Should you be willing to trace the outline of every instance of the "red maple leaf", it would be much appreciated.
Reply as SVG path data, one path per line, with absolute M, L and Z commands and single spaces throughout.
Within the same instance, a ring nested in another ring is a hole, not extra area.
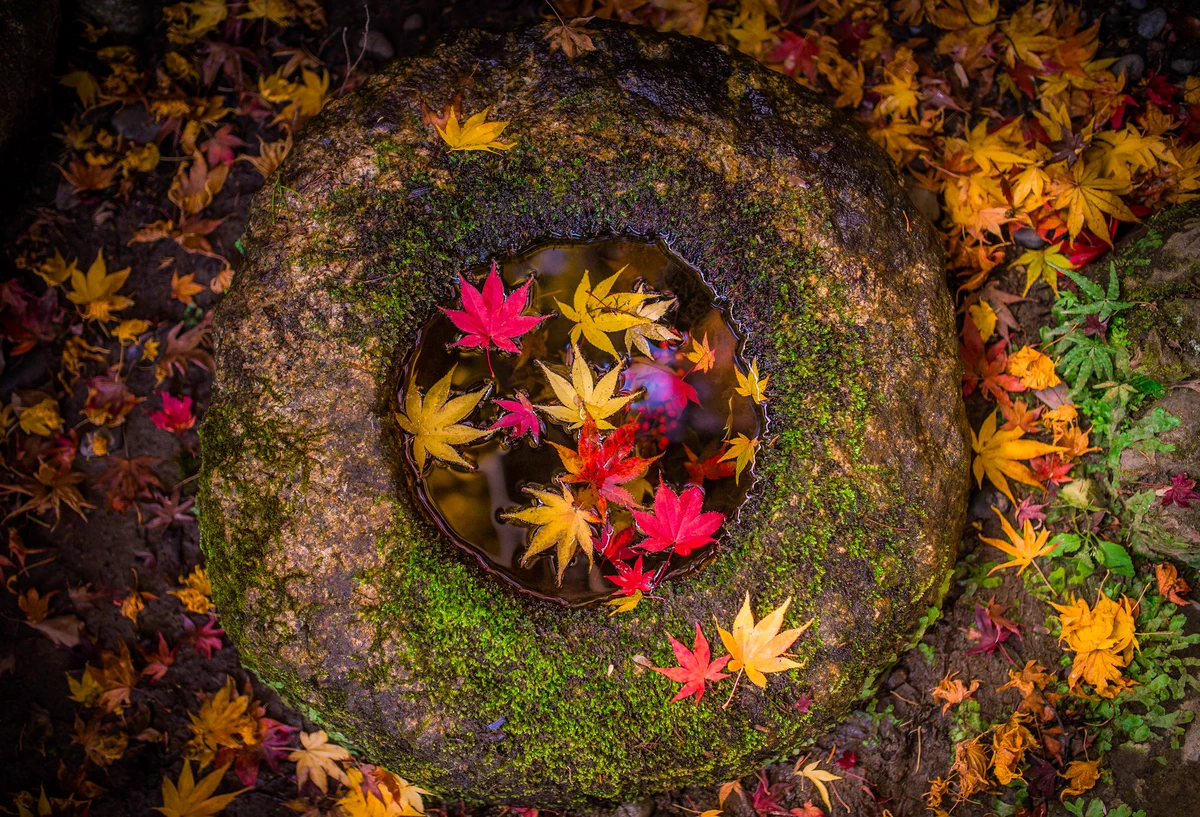
M 627 562 L 617 561 L 612 562 L 618 571 L 618 575 L 604 577 L 621 588 L 616 594 L 629 596 L 639 591 L 647 593 L 652 592 L 655 586 L 655 570 L 643 571 L 643 557 L 639 555 L 635 564 L 631 567 Z
M 606 437 L 601 436 L 593 420 L 588 416 L 580 433 L 577 452 L 552 442 L 568 472 L 562 479 L 568 483 L 580 483 L 592 486 L 600 498 L 598 505 L 603 514 L 608 500 L 624 507 L 636 507 L 638 503 L 623 485 L 644 476 L 649 467 L 658 457 L 642 458 L 635 455 L 637 425 L 629 422 L 614 430 Z
M 733 476 L 735 472 L 735 463 L 731 460 L 720 461 L 725 452 L 724 444 L 712 455 L 702 460 L 688 448 L 685 443 L 684 450 L 688 459 L 684 466 L 689 476 L 688 484 L 697 485 L 702 485 L 705 480 L 715 480 Z
M 1071 461 L 1064 460 L 1055 455 L 1048 455 L 1031 459 L 1029 463 L 1036 479 L 1041 482 L 1059 485 L 1074 481 L 1068 474 L 1074 465 Z
M 635 534 L 634 527 L 626 527 L 615 533 L 611 522 L 606 521 L 602 529 L 601 534 L 594 547 L 597 555 L 614 563 L 621 562 L 634 557 L 635 553 L 629 546 Z
M 498 264 L 493 260 L 490 272 L 480 292 L 471 286 L 464 277 L 460 278 L 460 292 L 464 308 L 460 311 L 438 307 L 465 335 L 453 345 L 467 348 L 483 348 L 487 357 L 489 368 L 493 375 L 489 350 L 494 347 L 509 353 L 520 353 L 520 347 L 514 342 L 549 316 L 525 316 L 521 314 L 527 306 L 529 279 L 506 298 L 503 285 L 498 274 Z
M 494 404 L 508 412 L 489 427 L 489 430 L 504 429 L 510 429 L 509 440 L 514 442 L 526 434 L 531 436 L 535 445 L 540 443 L 540 436 L 542 429 L 541 421 L 535 412 L 533 405 L 525 393 L 517 392 L 517 400 L 497 399 L 493 400 Z
M 192 401 L 191 397 L 176 398 L 165 392 L 161 392 L 162 410 L 147 413 L 149 418 L 159 429 L 174 433 L 180 433 L 193 427 L 196 419 L 192 413 Z
M 817 83 L 817 59 L 820 54 L 820 45 L 815 36 L 810 34 L 803 37 L 790 31 L 783 31 L 780 35 L 780 44 L 765 58 L 768 64 L 778 64 L 784 72 L 793 78 L 799 73 L 813 83 Z
M 216 625 L 216 616 L 209 615 L 207 621 L 198 627 L 187 615 L 182 616 L 186 642 L 191 643 L 196 654 L 204 654 L 207 659 L 211 660 L 213 651 L 222 649 L 222 637 L 225 631 Z
M 143 658 L 148 662 L 141 672 L 142 676 L 148 677 L 152 682 L 161 680 L 170 666 L 174 663 L 178 647 L 170 648 L 164 636 L 159 631 L 158 636 L 158 647 L 157 652 L 150 652 L 136 645 Z
M 1026 387 L 1019 378 L 1004 373 L 1007 365 L 1006 341 L 1002 339 L 986 349 L 979 337 L 979 333 L 972 325 L 964 327 L 963 341 L 960 345 L 960 356 L 964 362 L 963 380 L 963 396 L 967 397 L 978 388 L 1004 406 L 1011 403 L 1009 392 L 1024 392 Z M 968 315 L 967 324 L 971 323 Z
M 1172 476 L 1170 486 L 1161 494 L 1161 504 L 1163 508 L 1175 504 L 1186 509 L 1191 507 L 1191 501 L 1200 500 L 1200 492 L 1195 491 L 1196 481 L 1188 478 L 1187 473 L 1180 473 Z
M 967 651 L 968 656 L 984 654 L 991 656 L 997 649 L 1003 650 L 1002 644 L 1012 635 L 1021 638 L 1018 626 L 1004 616 L 1005 608 L 990 601 L 988 607 L 977 603 L 975 611 L 975 630 L 979 638 L 979 643 Z
M 685 684 L 670 701 L 673 703 L 694 695 L 697 705 L 704 694 L 706 681 L 718 681 L 730 676 L 720 671 L 729 660 L 731 656 L 724 656 L 712 662 L 709 644 L 697 622 L 695 626 L 695 638 L 692 651 L 669 634 L 667 634 L 679 666 L 671 668 L 650 668 L 676 682 Z
M 649 537 L 638 545 L 648 552 L 660 552 L 672 547 L 681 556 L 687 556 L 694 550 L 716 540 L 711 536 L 724 522 L 724 514 L 713 511 L 700 513 L 705 493 L 699 486 L 690 486 L 677 496 L 669 486 L 660 481 L 656 494 L 652 513 L 633 511 L 636 526 Z
M 760 772 L 758 776 L 759 784 L 750 799 L 750 805 L 759 817 L 769 817 L 769 815 L 782 815 L 788 813 L 779 801 L 794 788 L 793 784 L 782 782 L 769 784 L 764 774 Z

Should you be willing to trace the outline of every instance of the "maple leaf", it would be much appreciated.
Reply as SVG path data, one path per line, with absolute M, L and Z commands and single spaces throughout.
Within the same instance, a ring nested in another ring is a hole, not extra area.
M 1061 447 L 1022 438 L 1025 432 L 1021 428 L 997 431 L 997 413 L 995 409 L 983 423 L 977 435 L 972 429 L 972 448 L 976 455 L 972 467 L 978 486 L 982 487 L 984 475 L 1012 502 L 1016 504 L 1006 478 L 1011 478 L 1021 483 L 1041 488 L 1031 470 L 1019 461 L 1065 450 Z
M 249 695 L 237 693 L 233 678 L 227 676 L 223 687 L 211 695 L 206 695 L 198 713 L 189 713 L 190 724 L 193 735 L 187 746 L 186 754 L 189 759 L 199 759 L 202 768 L 212 762 L 218 752 L 223 749 L 254 745 L 259 742 L 259 724 L 254 712 L 254 702 Z
M 428 791 L 418 787 L 382 768 L 364 764 L 359 768 L 352 768 L 347 771 L 348 781 L 346 794 L 336 802 L 341 814 L 345 817 L 417 817 L 425 813 L 421 795 L 429 795 Z
M 1187 593 L 1192 589 L 1185 580 L 1179 576 L 1177 568 L 1172 564 L 1166 562 L 1155 565 L 1155 577 L 1159 594 L 1173 603 L 1180 606 L 1186 606 L 1189 602 L 1181 596 Z
M 751 398 L 756 404 L 764 404 L 767 399 L 764 394 L 769 382 L 769 377 L 760 378 L 756 360 L 751 363 L 750 371 L 744 375 L 740 370 L 735 368 L 735 373 L 737 381 L 736 394 Z
M 499 138 L 509 124 L 509 120 L 490 122 L 486 121 L 491 105 L 482 111 L 470 117 L 460 125 L 456 112 L 452 107 L 445 126 L 435 124 L 436 130 L 452 151 L 476 151 L 495 152 L 501 150 L 508 150 L 516 146 L 516 142 L 502 142 Z
M 172 297 L 184 304 L 189 306 L 194 305 L 194 296 L 199 293 L 205 291 L 206 287 L 195 282 L 195 275 L 190 273 L 180 277 L 177 272 L 173 272 L 171 282 Z
M 86 319 L 105 323 L 111 320 L 111 313 L 122 310 L 134 304 L 131 298 L 117 294 L 129 276 L 131 267 L 108 274 L 102 248 L 85 275 L 77 269 L 72 269 L 71 276 L 72 291 L 67 294 L 68 300 L 82 308 L 80 314 Z
M 122 514 L 130 508 L 134 499 L 140 495 L 148 495 L 150 488 L 163 488 L 162 483 L 152 469 L 161 459 L 150 456 L 128 458 L 113 456 L 109 467 L 96 481 L 97 486 L 107 488 L 106 499 L 109 508 Z
M 810 781 L 819 793 L 827 809 L 832 810 L 827 784 L 844 779 L 826 770 L 819 769 L 819 761 L 811 761 L 801 769 L 798 762 L 794 773 Z
M 1138 644 L 1136 637 L 1136 602 L 1124 595 L 1118 603 L 1101 592 L 1093 608 L 1085 600 L 1072 598 L 1068 605 L 1050 604 L 1058 610 L 1061 627 L 1060 642 L 1066 642 L 1067 649 L 1075 653 L 1068 683 L 1073 692 L 1077 689 L 1081 681 L 1091 684 L 1099 696 L 1111 699 L 1132 683 L 1122 675 L 1122 669 L 1130 664 Z
M 561 479 L 568 483 L 582 483 L 593 487 L 600 498 L 599 511 L 604 514 L 606 500 L 625 507 L 637 506 L 634 498 L 623 486 L 627 483 L 643 477 L 649 467 L 659 457 L 647 458 L 631 456 L 635 449 L 637 427 L 635 423 L 627 423 L 618 428 L 606 438 L 600 438 L 595 421 L 588 416 L 584 422 L 576 451 L 551 441 L 568 473 Z
M 294 129 L 311 117 L 320 112 L 329 101 L 328 93 L 332 76 L 327 71 L 315 72 L 305 68 L 301 75 L 301 82 L 288 84 L 286 96 L 289 102 L 272 121 L 290 129 Z
M 460 291 L 464 309 L 460 311 L 439 308 L 465 336 L 456 341 L 454 345 L 465 348 L 480 348 L 485 351 L 490 372 L 494 375 L 489 352 L 493 347 L 517 355 L 521 350 L 515 341 L 550 316 L 525 316 L 521 314 L 528 305 L 528 288 L 532 279 L 528 279 L 506 298 L 503 285 L 498 274 L 498 264 L 493 259 L 489 273 L 481 289 L 477 290 L 467 282 L 466 277 L 460 277 Z
M 613 562 L 619 574 L 604 577 L 619 587 L 618 596 L 631 596 L 637 593 L 652 592 L 655 586 L 656 570 L 644 571 L 643 566 L 643 557 L 639 555 L 635 564 L 631 566 L 624 562 Z
M 293 17 L 293 8 L 289 0 L 248 0 L 247 10 L 238 17 L 242 19 L 254 20 L 259 19 L 272 22 L 281 27 L 286 27 L 290 25 Z
M 148 678 L 152 682 L 161 680 L 175 660 L 178 646 L 171 648 L 160 631 L 158 635 L 157 651 L 152 653 L 138 647 L 139 652 L 148 663 L 142 668 L 141 675 Z
M 707 333 L 705 333 L 703 339 L 698 342 L 694 335 L 691 339 L 693 348 L 683 356 L 694 364 L 693 371 L 699 371 L 703 373 L 710 371 L 715 364 L 715 351 L 709 347 Z
M 166 347 L 157 363 L 155 371 L 156 381 L 160 382 L 172 373 L 186 375 L 189 363 L 193 363 L 208 371 L 212 371 L 215 365 L 211 355 L 200 347 L 205 341 L 211 331 L 212 314 L 210 310 L 200 322 L 190 329 L 183 331 L 186 322 L 182 321 L 168 331 L 165 339 Z
M 487 430 L 509 429 L 509 442 L 514 442 L 527 434 L 532 437 L 534 445 L 539 444 L 542 427 L 540 419 L 534 411 L 535 407 L 530 401 L 527 395 L 522 392 L 518 392 L 516 400 L 496 399 L 492 402 L 507 413 L 495 421 Z
M 542 405 L 535 406 L 551 418 L 566 425 L 570 429 L 581 428 L 589 418 L 595 422 L 598 429 L 607 431 L 615 427 L 605 420 L 630 402 L 635 394 L 613 396 L 620 381 L 621 367 L 619 363 L 611 369 L 596 383 L 590 368 L 577 347 L 573 345 L 573 358 L 570 381 L 549 369 L 541 360 L 537 361 L 561 405 L 556 406 Z
M 166 392 L 161 392 L 162 408 L 157 411 L 149 412 L 148 417 L 155 426 L 162 430 L 178 434 L 193 427 L 196 419 L 192 412 L 192 397 L 176 398 Z
M 1020 639 L 1020 634 L 1016 626 L 1002 615 L 1004 608 L 1000 606 L 990 604 L 986 606 L 976 603 L 975 614 L 975 632 L 979 638 L 979 644 L 967 650 L 966 654 L 970 656 L 984 654 L 991 656 L 1012 635 L 1017 635 Z
M 332 778 L 348 786 L 349 780 L 340 763 L 352 760 L 352 755 L 344 748 L 328 741 L 328 736 L 324 730 L 312 733 L 300 732 L 301 748 L 291 752 L 287 759 L 296 764 L 296 773 L 297 787 L 302 790 L 306 782 L 310 782 L 323 793 L 328 793 L 328 779 Z
M 649 667 L 683 686 L 669 702 L 673 703 L 694 696 L 694 702 L 698 705 L 706 689 L 706 682 L 710 681 L 714 682 L 730 677 L 721 671 L 731 658 L 727 655 L 712 661 L 710 647 L 698 621 L 695 625 L 695 635 L 694 644 L 691 650 L 668 633 L 667 637 L 670 643 L 679 666 L 671 668 Z
M 1039 535 L 1034 530 L 1032 524 L 1028 519 L 1024 521 L 1022 533 L 1018 534 L 1001 512 L 994 505 L 992 509 L 1000 519 L 1002 528 L 1009 541 L 1005 541 L 981 536 L 980 540 L 1011 556 L 1011 560 L 993 567 L 989 574 L 1011 567 L 1018 567 L 1018 577 L 1033 563 L 1035 558 L 1050 555 L 1058 547 L 1057 543 L 1047 543 L 1050 533 L 1049 529 L 1043 529 Z
M 695 550 L 716 540 L 711 536 L 724 522 L 724 514 L 714 511 L 701 513 L 704 494 L 699 486 L 691 485 L 678 495 L 664 482 L 660 481 L 656 493 L 652 512 L 633 511 L 633 515 L 636 525 L 648 538 L 637 545 L 649 552 L 659 552 L 671 548 L 681 556 L 688 556 Z
M 1005 373 L 1008 363 L 1006 342 L 1003 338 L 985 349 L 979 332 L 969 333 L 967 324 L 974 325 L 973 319 L 969 315 L 964 324 L 964 337 L 959 349 L 963 364 L 963 397 L 969 396 L 979 387 L 985 394 L 1003 405 L 1011 404 L 1010 392 L 1024 392 L 1027 387 L 1017 376 Z
M 992 769 L 1000 784 L 1006 786 L 1015 780 L 1024 780 L 1019 769 L 1022 764 L 1028 749 L 1038 745 L 1032 734 L 1022 723 L 1029 717 L 1021 713 L 1014 713 L 1005 724 L 994 727 L 992 734 L 992 748 L 993 752 Z
M 597 31 L 583 27 L 594 17 L 588 17 L 578 17 L 565 22 L 560 19 L 560 24 L 551 28 L 544 38 L 550 41 L 550 52 L 561 50 L 568 59 L 572 60 L 581 53 L 596 50 L 590 35 Z
M 634 308 L 634 314 L 646 319 L 647 323 L 641 323 L 625 330 L 624 342 L 628 351 L 632 354 L 635 348 L 648 357 L 654 357 L 649 342 L 677 342 L 681 339 L 679 334 L 671 327 L 658 323 L 675 302 L 675 298 L 665 300 L 641 303 Z
M 949 140 L 959 142 L 963 146 L 965 155 L 974 160 L 983 172 L 990 174 L 999 169 L 1006 169 L 1015 164 L 1027 164 L 1032 157 L 1023 151 L 1019 129 L 1019 122 L 1014 121 L 990 133 L 988 131 L 989 120 L 983 119 L 967 132 L 965 141 Z
M 758 785 L 749 798 L 749 805 L 758 817 L 770 817 L 788 814 L 779 801 L 788 794 L 794 788 L 794 784 L 782 782 L 769 783 L 764 771 L 757 773 Z
M 220 795 L 214 794 L 229 766 L 219 767 L 205 777 L 198 783 L 194 782 L 190 761 L 185 760 L 177 785 L 164 775 L 162 784 L 163 806 L 155 808 L 166 817 L 209 817 L 220 812 L 246 789 Z
M 55 515 L 56 525 L 61 517 L 61 505 L 65 504 L 82 518 L 86 519 L 85 509 L 90 509 L 94 507 L 85 501 L 78 487 L 85 479 L 84 474 L 72 471 L 69 464 L 58 469 L 45 462 L 40 462 L 36 475 L 19 485 L 6 484 L 0 485 L 0 489 L 7 493 L 17 493 L 30 497 L 27 501 L 9 513 L 5 520 L 25 512 L 44 513 L 52 510 Z
M 981 682 L 977 679 L 973 680 L 968 688 L 961 680 L 954 677 L 957 673 L 950 673 L 937 684 L 930 694 L 935 701 L 943 701 L 942 715 L 946 714 L 950 707 L 971 699 Z
M 799 628 L 778 632 L 791 601 L 790 597 L 756 624 L 751 609 L 750 595 L 748 591 L 741 609 L 735 618 L 731 632 L 718 628 L 718 632 L 731 658 L 728 668 L 733 672 L 744 671 L 750 681 L 761 688 L 766 686 L 765 673 L 776 673 L 799 667 L 799 663 L 782 655 L 812 623 L 811 619 Z
M 186 162 L 182 163 L 173 179 L 167 197 L 177 205 L 184 216 L 194 216 L 211 204 L 215 195 L 223 188 L 229 171 L 229 165 L 220 164 L 210 169 L 202 153 L 196 151 L 190 164 Z
M 643 598 L 643 594 L 641 590 L 635 590 L 631 595 L 627 596 L 620 595 L 602 603 L 606 606 L 614 608 L 608 612 L 609 618 L 620 613 L 632 612 L 638 606 Z
M 1139 221 L 1120 198 L 1120 194 L 1129 192 L 1129 182 L 1102 177 L 1099 163 L 1088 164 L 1081 158 L 1070 169 L 1069 174 L 1061 174 L 1053 180 L 1054 194 L 1053 208 L 1067 211 L 1066 223 L 1070 240 L 1075 240 L 1085 225 L 1094 234 L 1111 246 L 1109 226 L 1105 216 L 1110 215 L 1119 221 L 1132 222 Z
M 560 585 L 567 566 L 577 549 L 582 549 L 587 556 L 590 567 L 593 561 L 593 534 L 590 524 L 600 524 L 602 520 L 591 511 L 578 507 L 574 496 L 568 487 L 563 484 L 561 494 L 530 488 L 524 490 L 540 504 L 502 515 L 503 519 L 521 522 L 534 527 L 534 531 L 521 562 L 524 567 L 538 554 L 553 547 L 556 551 L 558 565 L 557 580 Z
M 618 362 L 620 357 L 607 333 L 629 330 L 637 326 L 650 323 L 651 319 L 637 311 L 646 301 L 656 297 L 651 293 L 641 292 L 611 293 L 612 287 L 625 270 L 626 265 L 593 287 L 590 280 L 590 273 L 586 269 L 574 293 L 572 306 L 555 299 L 562 315 L 575 323 L 571 330 L 570 337 L 572 344 L 577 344 L 581 336 L 598 349 L 611 355 Z
M 216 625 L 216 616 L 209 615 L 207 621 L 198 627 L 188 616 L 184 615 L 182 619 L 186 641 L 192 644 L 194 653 L 198 655 L 203 654 L 207 659 L 211 660 L 213 652 L 222 648 L 222 637 L 225 631 Z
M 1171 484 L 1160 492 L 1161 506 L 1165 508 L 1173 504 L 1186 509 L 1191 507 L 1191 501 L 1200 500 L 1200 492 L 1195 491 L 1196 481 L 1188 478 L 1187 473 L 1180 473 L 1171 476 Z
M 725 452 L 723 444 L 719 451 L 702 460 L 685 445 L 683 447 L 688 460 L 683 464 L 689 476 L 688 483 L 702 486 L 705 480 L 717 480 L 735 475 L 735 467 L 733 463 L 721 459 Z
M 760 444 L 758 437 L 750 438 L 743 433 L 739 433 L 735 439 L 729 442 L 728 448 L 720 458 L 720 462 L 735 460 L 735 484 L 740 483 L 740 476 L 747 466 L 752 467 L 755 461 L 756 451 Z
M 1069 784 L 1062 792 L 1063 797 L 1076 797 L 1092 789 L 1099 780 L 1099 760 L 1091 761 L 1077 760 L 1071 762 L 1064 771 L 1060 773 L 1061 777 L 1067 780 Z
M 469 468 L 473 466 L 453 447 L 476 441 L 490 433 L 458 422 L 472 412 L 488 391 L 487 386 L 475 392 L 449 398 L 449 391 L 456 366 L 452 367 L 423 397 L 411 381 L 404 395 L 404 412 L 396 412 L 396 420 L 405 431 L 412 435 L 413 456 L 418 468 L 422 468 L 430 457 Z
M 1028 249 L 1012 262 L 1013 266 L 1026 266 L 1026 281 L 1022 296 L 1026 295 L 1034 283 L 1042 279 L 1049 285 L 1056 298 L 1058 294 L 1058 275 L 1061 270 L 1071 270 L 1075 268 L 1070 259 L 1059 252 L 1063 242 L 1059 242 L 1039 250 Z
M 989 303 L 981 298 L 975 303 L 967 307 L 967 311 L 973 325 L 976 329 L 981 340 L 986 342 L 994 334 L 997 323 L 997 315 Z M 965 322 L 963 332 L 967 331 Z
M 270 177 L 278 168 L 290 152 L 293 142 L 292 135 L 290 131 L 285 139 L 267 143 L 259 135 L 259 153 L 256 157 L 246 154 L 238 157 L 238 161 L 247 161 L 265 178 Z
M 1011 375 L 1019 378 L 1024 386 L 1035 391 L 1054 388 L 1062 381 L 1056 374 L 1053 360 L 1043 353 L 1026 345 L 1009 356 L 1006 365 L 1006 371 Z

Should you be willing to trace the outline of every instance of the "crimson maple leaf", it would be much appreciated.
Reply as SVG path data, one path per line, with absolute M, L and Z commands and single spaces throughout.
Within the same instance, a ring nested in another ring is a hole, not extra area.
M 631 595 L 639 591 L 646 593 L 652 592 L 655 586 L 655 570 L 643 571 L 643 557 L 639 555 L 635 564 L 631 566 L 626 562 L 614 561 L 614 566 L 618 571 L 618 575 L 604 577 L 621 588 L 616 595 Z
M 685 443 L 684 450 L 688 459 L 684 466 L 689 476 L 689 484 L 701 486 L 705 480 L 715 480 L 735 476 L 735 464 L 733 460 L 721 460 L 725 453 L 725 446 L 721 445 L 717 451 L 707 458 L 702 460 L 688 448 Z
M 633 511 L 636 526 L 648 537 L 638 545 L 648 552 L 660 552 L 672 547 L 681 556 L 687 556 L 694 550 L 716 540 L 710 535 L 722 525 L 725 515 L 714 511 L 700 513 L 705 493 L 699 486 L 690 486 L 677 496 L 669 486 L 660 481 L 656 494 L 652 513 Z
M 963 381 L 963 396 L 967 397 L 978 387 L 1000 404 L 1007 405 L 1011 403 L 1010 392 L 1024 392 L 1026 387 L 1019 378 L 1005 373 L 1008 357 L 1005 349 L 1006 341 L 1002 339 L 986 349 L 980 340 L 978 331 L 964 333 L 963 342 L 960 346 L 960 356 L 964 362 Z
M 695 626 L 694 648 L 690 650 L 668 633 L 667 635 L 679 666 L 671 668 L 650 668 L 676 682 L 684 685 L 670 701 L 673 703 L 694 695 L 697 705 L 704 694 L 706 681 L 719 681 L 730 676 L 720 671 L 729 660 L 731 656 L 724 656 L 712 662 L 709 644 L 697 622 Z
M 521 314 L 527 306 L 529 279 L 508 296 L 504 296 L 504 286 L 499 277 L 497 263 L 493 260 L 489 274 L 481 290 L 477 290 L 460 276 L 460 292 L 464 310 L 452 310 L 438 307 L 465 335 L 453 345 L 467 348 L 482 348 L 486 354 L 490 372 L 494 375 L 490 358 L 490 349 L 494 347 L 509 353 L 520 353 L 520 347 L 514 342 L 549 316 L 525 316 Z
M 184 642 L 191 643 L 196 654 L 204 654 L 207 659 L 211 660 L 213 651 L 222 649 L 222 637 L 225 631 L 217 625 L 215 616 L 209 615 L 206 622 L 198 626 L 187 616 L 182 616 L 185 635 Z
M 505 429 L 510 429 L 509 440 L 514 442 L 526 434 L 531 436 L 535 445 L 540 443 L 540 436 L 542 429 L 541 420 L 535 412 L 533 404 L 524 393 L 517 392 L 517 400 L 495 399 L 493 403 L 507 412 L 490 426 L 488 430 Z
M 606 437 L 601 437 L 594 420 L 588 415 L 581 431 L 576 451 L 552 442 L 568 472 L 562 479 L 568 483 L 583 483 L 594 487 L 600 498 L 598 505 L 602 514 L 608 500 L 625 507 L 636 507 L 638 503 L 623 485 L 643 476 L 659 455 L 652 458 L 641 458 L 634 455 L 637 427 L 635 423 L 627 423 L 614 430 Z
M 968 656 L 984 654 L 991 656 L 997 649 L 1003 650 L 1002 644 L 1012 635 L 1016 635 L 1021 638 L 1018 626 L 1004 616 L 1004 608 L 993 603 L 986 606 L 977 603 L 975 613 L 975 629 L 979 635 L 979 643 L 967 651 Z
M 1172 476 L 1170 486 L 1161 494 L 1161 504 L 1163 508 L 1175 504 L 1186 509 L 1191 507 L 1190 502 L 1200 499 L 1200 492 L 1195 491 L 1196 481 L 1188 478 L 1187 473 L 1180 473 Z
M 1061 459 L 1054 454 L 1041 457 L 1037 457 L 1030 460 L 1030 467 L 1038 481 L 1055 485 L 1061 485 L 1074 480 L 1068 475 L 1074 464 L 1070 461 Z
M 636 554 L 629 546 L 635 534 L 634 527 L 626 527 L 615 533 L 611 522 L 607 521 L 603 527 L 599 538 L 594 546 L 597 555 L 608 560 L 614 564 L 631 558 Z

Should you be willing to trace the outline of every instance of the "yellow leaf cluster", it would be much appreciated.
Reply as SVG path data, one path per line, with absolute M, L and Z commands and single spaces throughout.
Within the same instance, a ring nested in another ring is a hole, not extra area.
M 224 686 L 214 694 L 206 696 L 198 712 L 189 714 L 192 736 L 185 750 L 185 758 L 198 761 L 201 770 L 211 763 L 221 749 L 239 749 L 249 746 L 254 746 L 261 742 L 260 726 L 261 706 L 247 694 L 238 694 L 233 679 L 227 676 Z
M 1075 654 L 1068 682 L 1073 692 L 1077 691 L 1081 683 L 1089 683 L 1098 695 L 1105 698 L 1113 698 L 1133 682 L 1123 676 L 1122 670 L 1128 666 L 1138 645 L 1136 638 L 1136 602 L 1124 595 L 1118 602 L 1101 593 L 1093 608 L 1083 599 L 1072 599 L 1068 605 L 1052 604 L 1059 612 L 1059 619 L 1062 629 L 1060 640 Z

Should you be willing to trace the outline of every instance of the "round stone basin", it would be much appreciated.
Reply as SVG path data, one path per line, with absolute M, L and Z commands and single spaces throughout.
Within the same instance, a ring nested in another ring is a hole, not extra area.
M 521 354 L 487 353 L 454 345 L 463 334 L 440 309 L 422 327 L 400 380 L 426 391 L 453 368 L 452 393 L 467 393 L 490 385 L 489 397 L 471 417 L 475 426 L 489 428 L 505 414 L 495 399 L 516 399 L 518 392 L 536 404 L 553 403 L 555 396 L 536 361 L 543 361 L 568 378 L 575 348 L 597 365 L 597 379 L 617 365 L 621 366 L 621 393 L 636 396 L 609 421 L 633 425 L 636 447 L 631 456 L 655 460 L 645 475 L 632 482 L 637 507 L 643 510 L 660 478 L 680 491 L 693 484 L 704 490 L 703 510 L 733 517 L 753 484 L 752 470 L 736 475 L 734 460 L 718 461 L 738 433 L 758 440 L 764 423 L 762 406 L 736 394 L 738 369 L 744 374 L 750 365 L 740 358 L 741 339 L 735 332 L 728 306 L 711 291 L 698 272 L 669 251 L 663 242 L 632 238 L 608 238 L 585 242 L 550 242 L 501 260 L 497 268 L 508 292 L 529 281 L 526 314 L 549 316 L 522 338 Z M 496 434 L 460 450 L 476 466 L 470 469 L 431 458 L 418 466 L 408 448 L 406 458 L 425 509 L 450 540 L 477 557 L 488 570 L 536 596 L 576 606 L 611 597 L 615 593 L 613 560 L 601 556 L 590 563 L 582 551 L 573 557 L 559 582 L 554 561 L 548 554 L 523 567 L 521 560 L 530 539 L 530 529 L 503 517 L 527 501 L 523 488 L 553 486 L 566 471 L 556 447 L 578 448 L 580 432 L 542 421 L 539 445 L 528 435 Z M 646 341 L 646 349 L 625 349 L 619 362 L 584 344 L 573 345 L 569 334 L 574 323 L 559 314 L 559 301 L 570 303 L 586 272 L 595 283 L 618 273 L 613 292 L 647 291 L 672 304 L 658 325 L 670 331 L 670 339 Z M 655 586 L 699 568 L 717 553 L 717 541 L 685 554 L 640 553 Z M 631 509 L 608 504 L 613 537 L 632 527 Z M 491 269 L 486 263 L 463 276 L 479 288 Z M 693 337 L 713 358 L 698 364 L 686 356 L 697 348 Z

